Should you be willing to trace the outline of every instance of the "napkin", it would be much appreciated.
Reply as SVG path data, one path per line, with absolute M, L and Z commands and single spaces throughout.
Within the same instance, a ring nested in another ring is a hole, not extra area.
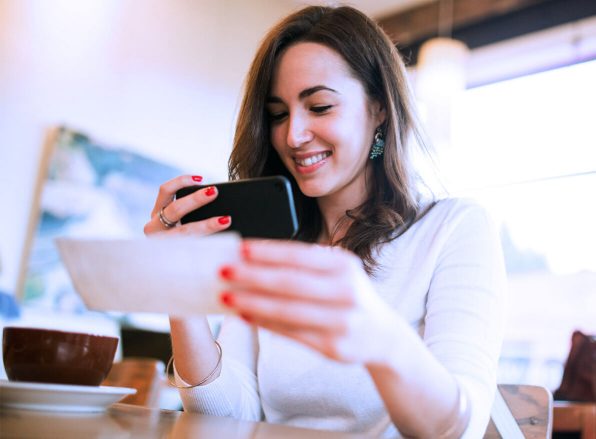
M 226 312 L 225 308 L 219 304 L 218 293 L 224 289 L 217 272 L 222 265 L 234 263 L 240 259 L 240 236 L 234 233 L 223 233 L 206 237 L 183 236 L 101 240 L 95 239 L 58 238 L 55 241 L 62 259 L 77 291 L 88 308 L 99 311 L 138 312 L 161 313 L 178 316 L 186 316 L 200 314 L 217 314 Z

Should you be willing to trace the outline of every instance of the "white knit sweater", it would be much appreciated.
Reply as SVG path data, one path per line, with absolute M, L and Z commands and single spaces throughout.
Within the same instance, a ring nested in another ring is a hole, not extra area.
M 403 235 L 382 247 L 376 256 L 381 266 L 373 281 L 381 297 L 417 330 L 432 353 L 453 375 L 468 394 L 472 408 L 471 420 L 464 438 L 480 438 L 485 431 L 496 386 L 496 369 L 503 335 L 506 295 L 505 271 L 497 230 L 485 210 L 469 200 L 447 199 L 439 202 Z M 262 329 L 255 330 L 234 317 L 226 317 L 219 338 L 223 351 L 222 373 L 218 379 L 205 386 L 180 391 L 185 410 L 256 421 L 260 420 L 302 427 L 359 433 L 382 437 L 400 437 L 388 414 L 368 373 L 362 365 L 351 365 L 334 362 L 295 342 Z M 399 339 L 394 345 L 386 349 L 399 349 Z

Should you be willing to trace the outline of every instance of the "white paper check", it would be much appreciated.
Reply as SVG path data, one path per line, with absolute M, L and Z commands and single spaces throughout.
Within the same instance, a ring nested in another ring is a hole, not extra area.
M 214 314 L 227 312 L 219 303 L 218 294 L 223 287 L 218 277 L 218 271 L 221 266 L 239 260 L 240 237 L 232 232 L 204 237 L 165 237 L 107 240 L 60 238 L 56 239 L 58 250 L 77 291 L 89 309 L 102 311 L 162 313 L 179 316 L 198 314 Z

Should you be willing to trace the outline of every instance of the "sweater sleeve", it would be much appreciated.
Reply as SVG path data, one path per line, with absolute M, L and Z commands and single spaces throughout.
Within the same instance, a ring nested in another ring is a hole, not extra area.
M 469 398 L 471 409 L 470 423 L 463 438 L 482 437 L 486 429 L 495 392 L 497 367 L 504 331 L 507 286 L 503 258 L 497 229 L 485 209 L 473 204 L 463 203 L 444 222 L 444 241 L 437 259 L 428 295 L 424 334 L 425 343 L 438 360 L 450 371 Z
M 256 330 L 235 317 L 227 316 L 223 321 L 218 340 L 222 348 L 222 364 L 220 376 L 208 384 L 187 389 L 180 388 L 179 391 L 183 406 L 186 411 L 222 416 L 251 421 L 261 421 L 261 406 L 257 388 L 256 365 L 258 350 L 258 344 Z M 176 384 L 187 385 L 179 376 L 174 368 Z

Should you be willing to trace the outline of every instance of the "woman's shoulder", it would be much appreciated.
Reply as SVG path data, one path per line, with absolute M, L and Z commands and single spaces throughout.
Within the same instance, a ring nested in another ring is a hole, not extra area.
M 481 216 L 490 216 L 488 210 L 478 201 L 472 198 L 458 197 L 449 197 L 440 199 L 428 204 L 427 206 L 428 211 L 423 217 L 429 216 L 430 218 L 434 217 L 443 221 L 448 220 L 452 220 L 467 216 L 472 216 L 476 215 Z
M 480 202 L 472 198 L 447 198 L 438 202 L 432 209 L 437 209 L 435 213 L 436 220 L 443 232 L 449 235 L 462 237 L 466 236 L 478 239 L 482 236 L 487 237 L 491 236 L 496 238 L 499 234 L 499 226 L 493 212 Z
M 498 230 L 487 209 L 474 199 L 449 197 L 434 201 L 423 206 L 423 214 L 406 232 L 384 245 L 379 253 L 383 264 L 394 269 L 397 261 L 416 261 L 426 267 L 432 267 L 438 257 L 446 248 L 454 243 L 458 249 L 462 249 L 469 254 L 474 252 L 469 248 L 481 247 L 490 244 L 491 248 L 498 243 Z
M 414 228 L 429 230 L 430 229 L 440 229 L 444 232 L 458 228 L 462 228 L 471 232 L 478 227 L 495 227 L 494 219 L 487 209 L 479 202 L 473 198 L 455 197 L 447 197 L 427 204 L 423 209 L 423 213 L 419 220 L 414 224 Z

